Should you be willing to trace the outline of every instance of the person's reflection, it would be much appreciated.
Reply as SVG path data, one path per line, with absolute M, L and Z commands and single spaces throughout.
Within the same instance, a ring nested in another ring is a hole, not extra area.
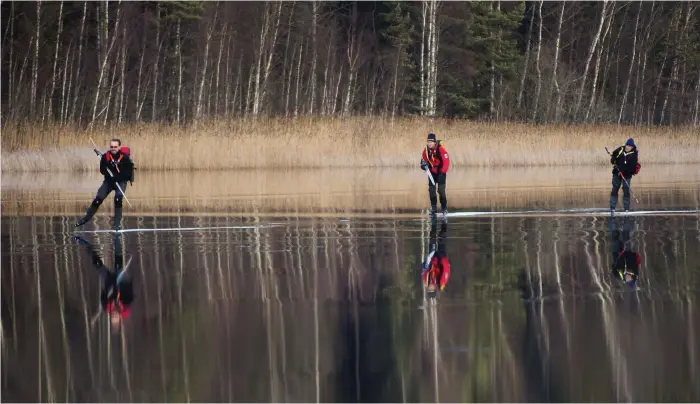
M 611 220 L 611 237 L 612 259 L 612 277 L 619 279 L 631 288 L 635 288 L 638 279 L 641 262 L 641 257 L 639 253 L 634 251 L 631 239 L 632 230 L 634 226 L 634 222 L 632 217 L 625 217 L 623 220 L 622 229 L 616 228 L 615 219 Z
M 132 282 L 127 275 L 127 269 L 124 265 L 124 259 L 122 249 L 121 236 L 115 233 L 113 237 L 114 245 L 114 270 L 110 269 L 105 266 L 103 261 L 98 252 L 88 241 L 78 236 L 72 237 L 77 243 L 86 247 L 91 256 L 92 263 L 99 273 L 101 280 L 101 286 L 100 305 L 103 311 L 107 313 L 109 317 L 112 330 L 117 333 L 120 329 L 122 324 L 122 320 L 129 316 L 131 309 L 131 305 L 134 299 L 133 286 Z
M 429 248 L 429 254 L 423 265 L 422 278 L 426 292 L 427 298 L 435 298 L 437 294 L 437 289 L 444 290 L 449 280 L 450 274 L 450 264 L 446 250 L 446 244 L 447 222 L 442 221 L 439 236 L 437 233 L 437 222 L 432 220 L 431 225 Z

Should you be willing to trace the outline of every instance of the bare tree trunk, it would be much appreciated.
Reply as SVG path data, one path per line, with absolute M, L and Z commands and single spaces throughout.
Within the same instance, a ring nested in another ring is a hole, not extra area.
M 340 86 L 342 80 L 343 72 L 343 66 L 344 66 L 341 62 L 339 66 L 339 71 L 336 83 L 332 106 L 332 110 L 330 114 L 335 115 L 338 105 Z
M 70 67 L 69 62 L 71 59 L 72 39 L 68 47 L 65 58 L 64 62 L 63 75 L 63 80 L 61 92 L 61 107 L 59 115 L 59 122 L 63 124 L 65 123 L 67 108 L 68 99 L 67 98 L 70 91 L 70 86 L 67 88 L 68 79 L 73 76 L 68 74 L 69 69 Z
M 349 35 L 349 40 L 347 54 L 349 70 L 348 71 L 348 80 L 344 103 L 343 106 L 343 115 L 347 117 L 351 112 L 354 95 L 354 89 L 357 72 L 356 73 L 357 67 L 359 49 L 357 29 L 357 7 L 354 3 L 353 8 L 351 24 Z
M 118 54 L 114 64 L 114 66 L 110 69 L 109 65 L 107 68 L 108 70 L 108 77 L 111 69 L 111 79 L 107 94 L 106 100 L 106 104 L 104 110 L 105 111 L 104 115 L 103 126 L 106 126 L 109 115 L 109 109 L 111 104 L 113 88 L 114 88 L 114 84 L 117 74 L 118 70 L 118 66 L 117 62 L 119 59 Z M 115 29 L 114 35 L 116 39 L 117 34 Z M 115 104 L 116 107 L 116 101 Z
M 36 2 L 37 6 L 37 18 L 35 38 L 36 38 L 35 47 L 34 62 L 33 60 L 32 75 L 31 98 L 30 105 L 30 116 L 35 120 L 36 108 L 37 87 L 38 81 L 38 74 L 39 52 L 40 37 L 41 27 L 41 0 Z
M 296 53 L 296 49 L 297 48 L 293 47 L 289 69 L 287 75 L 287 80 L 284 111 L 285 111 L 285 116 L 289 117 L 289 102 L 292 84 L 292 76 L 294 69 L 294 64 Z
M 176 93 L 176 121 L 179 125 L 181 122 L 181 116 L 182 106 L 181 102 L 182 92 L 183 67 L 182 60 L 181 33 L 181 18 L 178 17 L 176 23 L 176 53 L 178 60 L 178 83 Z
M 694 126 L 698 126 L 699 122 L 700 112 L 700 67 L 698 70 L 698 77 L 695 88 L 695 106 L 693 120 L 693 124 Z
M 195 116 L 195 120 L 201 118 L 201 116 L 203 105 L 203 96 L 208 64 L 209 52 L 210 45 L 212 36 L 216 25 L 218 10 L 216 10 L 213 19 L 214 20 L 209 23 L 209 27 L 206 39 L 204 56 L 198 95 Z
M 578 99 L 576 104 L 575 113 L 578 117 L 587 79 L 588 71 L 593 57 L 595 53 L 596 47 L 600 38 L 602 30 L 604 25 L 606 12 L 607 0 L 603 0 L 600 20 L 598 24 L 598 28 L 590 47 L 586 61 L 580 87 Z
M 531 39 L 534 20 L 535 8 L 532 4 L 532 10 L 531 15 L 530 22 L 526 39 L 526 45 L 524 65 L 523 68 L 523 72 L 521 76 L 520 87 L 518 92 L 517 101 L 517 107 L 518 111 L 521 108 L 523 95 L 529 62 L 531 43 Z
M 236 103 L 239 98 L 239 94 L 241 94 L 241 99 L 242 97 L 242 87 L 241 89 L 242 83 L 241 84 L 242 76 L 242 58 L 241 56 L 238 60 L 238 67 L 237 71 L 235 89 L 233 97 L 232 106 L 232 112 L 236 110 L 235 109 Z
M 145 101 L 146 95 L 146 91 L 143 92 L 143 96 L 141 96 L 141 89 L 143 72 L 143 68 L 144 58 L 146 51 L 147 29 L 145 28 L 143 38 L 142 48 L 140 56 L 138 75 L 137 82 L 136 107 L 135 120 L 140 122 L 142 110 Z M 144 28 L 146 25 L 146 19 L 144 15 Z
M 272 62 L 274 56 L 274 52 L 276 45 L 276 41 L 279 30 L 280 20 L 281 20 L 282 8 L 283 2 L 278 2 L 279 5 L 277 11 L 277 16 L 274 31 L 272 37 L 268 55 L 266 61 L 265 69 L 263 78 L 262 83 L 261 95 L 258 101 L 258 114 L 260 111 L 261 105 L 265 102 L 267 91 L 269 77 L 271 72 Z
M 51 90 L 50 95 L 48 99 L 48 119 L 53 121 L 53 100 L 55 92 L 56 86 L 56 72 L 58 61 L 58 57 L 60 46 L 60 39 L 63 27 L 63 1 L 61 1 L 59 8 L 59 24 L 58 31 L 56 39 L 56 45 L 52 73 L 52 79 Z
M 434 116 L 436 112 L 437 78 L 437 57 L 439 42 L 439 35 L 437 23 L 437 18 L 438 0 L 431 0 L 430 29 L 430 56 L 431 60 L 430 65 L 429 112 L 429 116 Z
M 539 105 L 539 101 L 541 89 L 541 85 L 542 73 L 540 66 L 540 57 L 542 45 L 542 33 L 543 23 L 542 12 L 543 0 L 540 0 L 538 10 L 539 19 L 538 38 L 538 44 L 537 48 L 535 66 L 536 66 L 537 78 L 536 90 L 532 120 L 536 123 Z
M 313 49 L 312 60 L 312 64 L 310 74 L 310 103 L 309 114 L 312 115 L 314 114 L 314 110 L 316 90 L 316 73 L 318 53 L 317 36 L 317 22 L 318 16 L 319 2 L 314 1 L 312 4 L 312 45 Z
M 292 35 L 292 27 L 291 23 L 294 13 L 294 9 L 296 1 L 292 1 L 292 5 L 289 12 L 289 17 L 286 34 L 284 55 L 283 60 L 282 82 L 282 86 L 281 93 L 284 96 L 288 95 L 290 82 L 284 79 L 291 76 L 289 72 L 293 69 L 293 55 L 291 63 L 289 60 L 289 50 L 290 42 Z M 285 98 L 285 106 L 284 113 L 287 117 L 288 109 L 287 111 L 288 102 L 288 98 Z M 294 54 L 294 48 L 292 53 Z
M 233 33 L 229 35 L 229 39 L 228 43 L 226 47 L 226 57 L 225 72 L 224 95 L 224 116 L 228 118 L 229 116 L 229 95 L 231 92 L 230 62 L 230 54 L 231 42 L 233 42 Z
M 98 81 L 96 89 L 91 122 L 90 122 L 89 126 L 92 127 L 97 116 L 97 111 L 98 105 L 100 98 L 100 89 L 101 89 L 105 73 L 107 69 L 107 62 L 113 46 L 115 42 L 117 35 L 117 31 L 119 27 L 120 20 L 122 9 L 121 11 L 121 7 L 118 12 L 114 28 L 114 32 L 110 43 L 102 59 Z M 108 37 L 106 36 L 104 41 L 108 41 Z M 105 5 L 105 13 L 107 12 L 107 8 Z
M 226 39 L 226 29 L 227 25 L 225 22 L 224 24 L 219 45 L 219 52 L 217 62 L 216 75 L 215 98 L 215 105 L 214 107 L 216 117 L 220 114 L 219 108 L 219 104 L 220 74 L 220 68 L 223 49 L 225 45 Z
M 300 45 L 299 52 L 299 57 L 297 70 L 295 96 L 294 117 L 298 116 L 299 112 L 299 97 L 300 81 L 302 73 L 301 72 L 301 63 L 303 56 L 304 39 L 302 38 Z
M 649 123 L 655 120 L 657 107 L 657 103 L 660 87 L 661 89 L 661 79 L 663 75 L 670 50 L 666 49 L 662 51 L 664 55 L 663 58 L 659 73 L 657 76 L 654 97 L 652 107 L 652 113 L 651 119 Z M 675 23 L 677 14 L 674 10 L 671 23 L 668 25 L 668 29 L 665 38 L 670 41 L 671 34 L 671 30 Z
M 591 113 L 595 104 L 596 96 L 596 90 L 598 81 L 598 77 L 600 65 L 601 57 L 604 47 L 603 45 L 608 35 L 614 14 L 614 4 L 612 4 L 608 19 L 606 25 L 602 40 L 600 42 L 600 47 L 598 47 L 596 54 L 596 61 L 594 69 L 594 76 L 592 82 L 592 90 L 589 104 L 583 121 L 584 123 L 588 121 L 589 114 Z
M 633 45 L 632 54 L 630 62 L 630 66 L 628 71 L 628 75 L 623 95 L 619 114 L 617 123 L 620 124 L 622 119 L 623 114 L 626 106 L 626 102 L 631 80 L 636 57 L 637 40 L 637 36 L 639 20 L 642 8 L 642 1 L 640 0 L 639 7 L 636 19 L 633 37 Z
M 156 2 L 156 41 L 157 51 L 155 59 L 153 79 L 152 113 L 151 121 L 155 122 L 157 118 L 157 104 L 158 106 L 157 97 L 158 82 L 159 68 L 159 63 L 161 47 L 160 31 L 161 29 L 160 22 L 161 6 L 160 2 Z
M 664 101 L 662 105 L 661 114 L 659 124 L 663 124 L 665 121 L 666 108 L 668 104 L 669 95 L 672 90 L 673 83 L 677 80 L 676 76 L 678 71 L 678 59 L 675 54 L 671 62 L 671 76 L 668 82 L 667 89 L 664 97 Z M 675 43 L 678 44 L 680 37 L 678 29 L 678 25 L 680 21 L 681 15 L 680 8 L 676 8 L 677 12 L 673 14 L 677 14 L 677 18 L 675 18 L 674 30 L 673 31 L 676 35 Z
M 14 22 L 15 16 L 14 11 L 15 3 L 11 1 L 10 6 L 10 15 L 6 33 L 9 33 L 10 37 L 9 42 L 9 55 L 8 59 L 9 63 L 8 72 L 9 72 L 8 83 L 8 107 L 9 111 L 14 111 L 17 107 L 14 102 L 14 96 L 13 98 L 15 82 L 14 77 L 14 57 L 13 53 L 14 43 Z M 3 45 L 5 42 L 3 40 Z
M 646 36 L 643 43 L 638 47 L 643 50 L 644 57 L 642 59 L 640 50 L 640 54 L 641 63 L 637 63 L 638 72 L 636 76 L 633 104 L 633 113 L 632 122 L 635 124 L 639 124 L 643 115 L 641 109 L 643 104 L 644 86 L 644 77 L 646 68 L 646 64 L 648 56 L 648 46 L 651 30 L 651 26 L 655 18 L 655 1 L 652 1 L 652 5 L 648 22 L 645 30 L 646 32 Z
M 119 95 L 119 101 L 118 116 L 117 120 L 118 124 L 121 124 L 124 113 L 124 102 L 126 74 L 126 63 L 127 43 L 126 28 L 126 24 L 123 25 L 122 38 L 123 42 L 122 47 L 121 70 L 120 78 L 121 78 L 120 88 Z
M 331 59 L 331 52 L 333 40 L 333 35 L 334 29 L 331 32 L 331 37 L 329 45 L 327 48 L 327 55 L 323 79 L 324 81 L 323 86 L 321 106 L 321 113 L 326 116 L 329 112 L 328 103 L 328 91 L 330 91 L 329 82 L 329 68 L 332 74 L 334 67 L 335 57 Z
M 420 103 L 421 115 L 425 115 L 426 105 L 427 105 L 426 98 L 427 98 L 426 91 L 426 85 L 425 81 L 426 77 L 425 56 L 426 40 L 426 36 L 427 28 L 426 30 L 427 10 L 427 2 L 422 0 L 422 20 L 421 43 L 420 71 Z
M 555 43 L 555 50 L 553 71 L 552 75 L 555 92 L 556 96 L 555 106 L 555 114 L 554 121 L 559 124 L 559 120 L 561 108 L 561 92 L 558 81 L 557 73 L 560 50 L 561 39 L 562 25 L 565 6 L 566 2 L 561 2 L 561 6 L 558 20 L 557 29 L 557 35 Z
M 260 101 L 260 78 L 262 66 L 263 55 L 265 48 L 265 44 L 267 40 L 267 34 L 269 27 L 270 20 L 269 3 L 265 3 L 265 7 L 263 23 L 260 34 L 260 46 L 259 44 L 255 73 L 255 81 L 253 107 L 253 115 L 257 115 Z
M 396 97 L 397 95 L 398 77 L 398 73 L 401 60 L 402 53 L 403 51 L 400 43 L 397 52 L 396 61 L 394 70 L 392 92 L 391 115 L 392 119 L 394 118 L 396 113 L 397 101 Z

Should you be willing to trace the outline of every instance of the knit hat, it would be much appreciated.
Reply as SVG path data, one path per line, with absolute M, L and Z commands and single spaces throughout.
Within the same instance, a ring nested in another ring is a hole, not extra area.
M 433 132 L 429 133 L 427 137 L 427 141 L 431 141 L 436 142 L 436 136 Z
M 634 142 L 633 138 L 629 138 L 626 142 L 625 145 L 628 146 L 636 147 L 635 143 Z

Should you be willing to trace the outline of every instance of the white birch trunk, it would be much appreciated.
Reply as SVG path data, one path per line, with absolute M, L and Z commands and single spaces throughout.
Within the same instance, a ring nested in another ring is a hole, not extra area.
M 520 85 L 517 98 L 517 109 L 521 109 L 520 108 L 522 104 L 522 100 L 529 63 L 530 52 L 532 31 L 534 19 L 535 9 L 533 4 L 531 15 L 531 20 L 528 29 L 526 40 L 525 60 L 524 61 L 523 72 L 521 76 Z
M 254 116 L 258 114 L 260 99 L 260 79 L 262 66 L 263 56 L 267 39 L 267 32 L 269 28 L 270 16 L 269 7 L 270 9 L 269 3 L 265 3 L 265 8 L 263 22 L 260 33 L 260 40 L 256 64 L 254 85 L 255 83 L 253 105 L 252 112 Z
M 292 84 L 292 76 L 294 69 L 294 64 L 296 53 L 296 47 L 292 47 L 292 52 L 290 64 L 287 74 L 287 79 L 285 100 L 284 109 L 285 116 L 288 117 L 289 115 L 289 103 Z
M 95 96 L 93 106 L 92 118 L 89 126 L 92 127 L 97 116 L 98 105 L 100 98 L 100 89 L 101 89 L 107 67 L 107 62 L 113 46 L 117 37 L 116 33 L 119 27 L 120 20 L 121 14 L 121 7 L 118 12 L 114 28 L 114 33 L 111 40 L 109 45 L 102 59 L 98 81 L 96 88 Z M 105 12 L 107 12 L 107 7 L 105 7 Z M 106 37 L 105 40 L 109 40 Z
M 160 53 L 161 49 L 160 30 L 160 2 L 156 2 L 156 40 L 157 50 L 154 67 L 153 82 L 152 109 L 151 121 L 155 122 L 157 117 L 157 93 L 158 85 L 159 65 Z
M 318 51 L 317 38 L 317 25 L 319 2 L 314 1 L 312 4 L 312 42 L 313 40 L 312 64 L 310 74 L 310 99 L 309 114 L 312 115 L 314 114 L 314 109 L 316 97 L 316 75 Z
M 426 33 L 427 5 L 427 1 L 424 0 L 422 3 L 422 27 L 420 59 L 420 103 L 421 115 L 425 115 L 426 105 L 427 105 L 426 98 L 426 73 L 425 63 Z
M 282 11 L 283 2 L 278 2 L 277 16 L 274 31 L 272 35 L 268 56 L 267 56 L 264 74 L 262 82 L 262 86 L 260 99 L 258 101 L 258 113 L 260 112 L 261 106 L 265 101 L 266 97 L 269 77 L 271 72 L 272 62 L 276 45 L 276 40 L 278 35 Z
M 68 100 L 67 98 L 70 93 L 70 88 L 69 81 L 72 76 L 73 75 L 68 73 L 70 69 L 71 65 L 68 63 L 71 61 L 72 41 L 69 44 L 64 61 L 62 90 L 61 91 L 61 107 L 59 115 L 59 122 L 64 125 L 66 118 Z
M 41 0 L 36 2 L 37 6 L 37 19 L 35 37 L 36 40 L 35 45 L 35 51 L 33 64 L 32 69 L 32 77 L 30 113 L 32 119 L 35 119 L 36 109 L 37 86 L 38 82 L 38 72 L 39 54 L 39 50 L 41 27 Z
M 227 37 L 226 36 L 226 28 L 227 24 L 224 24 L 224 26 L 222 29 L 222 33 L 219 46 L 219 52 L 217 62 L 216 75 L 215 96 L 214 109 L 214 113 L 216 116 L 220 115 L 219 107 L 219 103 L 220 77 L 220 68 L 223 51 L 223 49 L 226 44 Z
M 637 36 L 639 21 L 640 16 L 642 8 L 642 1 L 640 0 L 639 7 L 636 19 L 633 37 L 633 46 L 632 53 L 629 70 L 624 92 L 622 98 L 620 110 L 617 121 L 618 125 L 621 123 L 622 117 L 626 106 L 626 102 L 628 94 L 632 76 L 632 74 L 636 58 L 637 46 Z
M 693 120 L 693 126 L 698 126 L 699 122 L 700 112 L 700 67 L 698 70 L 698 77 L 695 88 L 695 104 Z
M 343 66 L 344 66 L 341 62 L 339 65 L 339 71 L 336 83 L 335 88 L 334 96 L 332 102 L 332 108 L 331 115 L 335 115 L 337 111 L 339 97 L 340 85 L 342 80 L 343 70 Z
M 555 115 L 554 122 L 557 123 L 559 122 L 559 116 L 561 109 L 561 92 L 558 81 L 557 73 L 560 50 L 562 25 L 565 6 L 566 2 L 561 2 L 561 6 L 558 20 L 557 29 L 557 35 L 555 43 L 555 50 L 553 71 L 552 75 L 556 98 L 555 107 Z
M 9 21 L 7 29 L 10 36 L 9 43 L 9 64 L 8 71 L 9 69 L 8 86 L 8 106 L 11 112 L 17 109 L 14 100 L 14 89 L 15 85 L 14 74 L 14 68 L 15 68 L 13 51 L 14 45 L 14 22 L 15 16 L 14 11 L 15 3 L 11 1 L 10 8 L 10 14 Z
M 179 125 L 181 122 L 181 117 L 182 105 L 181 101 L 182 93 L 183 66 L 182 61 L 181 34 L 181 18 L 178 17 L 176 23 L 176 53 L 178 60 L 178 81 L 176 93 L 176 121 Z
M 53 120 L 53 100 L 55 92 L 56 86 L 56 71 L 58 62 L 58 58 L 60 46 L 60 39 L 63 27 L 63 1 L 61 1 L 59 8 L 59 24 L 58 31 L 56 39 L 56 45 L 53 64 L 52 75 L 52 79 L 51 90 L 50 95 L 48 99 L 48 119 Z
M 672 58 L 671 65 L 671 76 L 668 82 L 667 89 L 664 96 L 664 101 L 662 105 L 661 114 L 659 124 L 663 124 L 665 120 L 665 115 L 669 97 L 669 93 L 671 92 L 672 85 L 676 78 L 677 70 L 678 67 L 677 58 Z M 680 19 L 680 11 L 678 8 L 677 11 L 678 18 L 675 18 L 675 24 L 673 24 L 674 28 L 673 32 L 676 33 L 678 39 L 678 26 Z M 670 30 L 669 32 L 669 39 L 670 37 Z M 676 38 L 676 43 L 678 40 Z
M 142 109 L 145 101 L 146 95 L 146 91 L 143 92 L 143 97 L 141 94 L 141 90 L 143 70 L 144 57 L 146 52 L 146 42 L 147 36 L 144 32 L 143 39 L 143 43 L 140 58 L 139 64 L 139 68 L 137 80 L 137 89 L 136 100 L 137 106 L 135 116 L 135 121 L 140 121 L 141 117 Z
M 324 72 L 323 79 L 324 83 L 323 84 L 322 96 L 321 105 L 321 111 L 322 115 L 326 115 L 329 113 L 328 102 L 328 92 L 330 88 L 328 83 L 329 77 L 329 68 L 332 75 L 333 69 L 332 64 L 334 64 L 335 58 L 331 58 L 331 52 L 333 40 L 333 31 L 331 31 L 331 37 L 329 45 L 327 48 L 327 55 Z
M 612 4 L 611 7 L 605 28 L 602 40 L 600 41 L 600 45 L 601 44 L 596 53 L 596 61 L 594 69 L 594 76 L 592 82 L 592 88 L 591 95 L 589 103 L 584 119 L 584 123 L 588 121 L 589 116 L 592 111 L 595 104 L 596 96 L 596 92 L 598 80 L 598 76 L 600 69 L 600 65 L 601 57 L 603 50 L 603 45 L 608 35 L 614 14 L 614 4 Z
M 77 64 L 75 70 L 75 90 L 73 98 L 71 112 L 69 120 L 73 122 L 77 108 L 77 103 L 79 92 L 80 86 L 78 78 L 81 72 L 82 66 L 82 53 L 84 37 L 84 30 L 87 13 L 87 1 L 85 1 L 83 5 L 83 9 L 82 13 L 81 22 L 80 34 L 78 40 L 78 51 L 77 58 L 78 56 Z
M 539 23 L 538 34 L 538 42 L 536 54 L 535 67 L 536 65 L 537 81 L 536 88 L 534 105 L 532 118 L 533 122 L 536 122 L 538 112 L 541 89 L 542 73 L 540 65 L 540 58 L 542 46 L 542 33 L 543 23 L 542 12 L 543 0 L 540 0 L 538 8 Z
M 127 47 L 126 24 L 123 25 L 122 38 L 123 42 L 122 47 L 121 70 L 120 77 L 121 79 L 119 95 L 119 101 L 118 116 L 117 120 L 118 124 L 122 123 L 124 112 L 125 85 L 126 77 L 125 78 L 126 72 L 126 59 Z
M 202 111 L 203 107 L 203 100 L 204 86 L 206 82 L 208 64 L 209 52 L 211 41 L 216 24 L 218 10 L 214 15 L 213 21 L 210 23 L 210 27 L 207 33 L 204 56 L 203 64 L 197 99 L 197 103 L 195 115 L 195 119 L 201 118 Z
M 578 117 L 578 113 L 582 101 L 583 95 L 587 81 L 587 77 L 590 66 L 590 64 L 595 53 L 596 47 L 600 38 L 602 30 L 604 25 L 606 13 L 607 0 L 603 0 L 602 5 L 601 15 L 597 31 L 592 42 L 587 56 L 578 97 L 575 110 Z
M 301 70 L 301 62 L 303 58 L 303 52 L 304 42 L 303 37 L 299 49 L 299 56 L 297 70 L 296 81 L 295 96 L 294 117 L 298 116 L 299 112 L 299 92 L 300 88 Z

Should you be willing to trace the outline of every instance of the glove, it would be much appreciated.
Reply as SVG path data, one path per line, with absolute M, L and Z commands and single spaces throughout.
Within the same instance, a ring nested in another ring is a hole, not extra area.
M 428 166 L 427 162 L 426 162 L 423 160 L 421 160 L 421 169 L 424 170 L 428 170 Z

